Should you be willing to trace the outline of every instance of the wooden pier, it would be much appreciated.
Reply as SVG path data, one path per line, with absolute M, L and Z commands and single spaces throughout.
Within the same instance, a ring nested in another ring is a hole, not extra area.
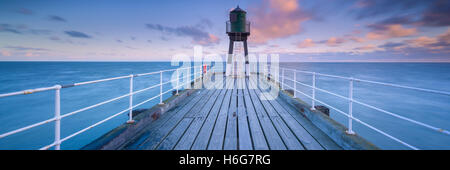
M 228 77 L 229 81 L 224 78 L 224 89 L 200 89 L 185 98 L 174 107 L 163 114 L 157 119 L 134 135 L 119 147 L 114 149 L 149 150 L 238 150 L 325 150 L 330 149 L 334 150 L 341 149 L 333 140 L 318 128 L 294 107 L 279 97 L 273 100 L 264 100 L 263 90 L 260 88 L 252 89 L 248 87 L 257 83 L 257 78 L 234 78 Z

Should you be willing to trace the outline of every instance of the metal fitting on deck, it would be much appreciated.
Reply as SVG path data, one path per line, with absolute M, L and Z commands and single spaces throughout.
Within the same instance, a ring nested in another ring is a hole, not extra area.
M 34 92 L 30 90 L 26 90 L 28 91 L 25 91 L 22 93 L 26 95 L 27 94 L 32 94 Z

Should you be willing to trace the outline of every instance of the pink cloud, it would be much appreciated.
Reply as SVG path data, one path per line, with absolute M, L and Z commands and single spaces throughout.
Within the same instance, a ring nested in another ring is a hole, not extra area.
M 208 34 L 208 38 L 204 38 L 197 41 L 194 41 L 194 43 L 201 45 L 205 45 L 218 44 L 220 42 L 220 38 L 219 38 L 216 36 L 212 34 Z
M 298 48 L 302 48 L 313 47 L 315 45 L 312 39 L 305 39 L 305 40 L 298 44 L 297 46 Z
M 285 12 L 293 12 L 298 9 L 299 4 L 298 4 L 297 0 L 271 0 L 270 2 L 270 6 L 274 9 L 279 10 Z
M 334 47 L 339 45 L 345 42 L 346 41 L 342 38 L 330 37 L 332 38 L 330 38 L 326 41 L 326 45 Z
M 367 41 L 363 38 L 357 37 L 350 37 L 349 39 L 355 42 L 361 43 Z
M 448 48 L 450 44 L 450 29 L 447 30 L 447 31 L 435 37 L 422 36 L 414 39 L 409 40 L 405 40 L 405 43 L 408 44 L 409 47 L 413 47 L 426 48 L 430 50 L 439 50 Z
M 383 26 L 372 32 L 367 33 L 366 36 L 367 39 L 376 40 L 383 40 L 387 39 L 400 37 L 404 37 L 416 34 L 417 32 L 416 28 L 404 28 L 402 25 L 398 24 L 390 24 L 392 25 L 387 25 Z
M 445 33 L 441 34 L 437 37 L 438 39 L 439 40 L 446 43 L 446 44 L 450 44 L 450 29 L 449 27 Z
M 410 43 L 408 44 L 411 44 L 411 46 L 416 47 L 425 47 L 438 42 L 439 41 L 435 38 L 433 38 L 425 36 L 422 36 L 415 39 L 405 41 Z
M 11 56 L 11 53 L 9 51 L 3 50 L 1 51 L 0 52 L 2 56 Z
M 252 23 L 251 30 L 251 34 L 249 38 L 249 42 L 261 44 L 267 43 L 268 41 L 273 39 L 289 37 L 289 36 L 297 34 L 301 32 L 301 23 L 311 18 L 305 11 L 301 10 L 300 6 L 297 0 L 267 0 L 262 3 L 257 5 L 250 9 L 250 14 L 254 17 L 250 18 Z
M 354 50 L 366 52 L 371 52 L 377 50 L 381 50 L 381 48 L 377 47 L 378 46 L 371 44 L 369 44 L 367 45 L 355 48 Z

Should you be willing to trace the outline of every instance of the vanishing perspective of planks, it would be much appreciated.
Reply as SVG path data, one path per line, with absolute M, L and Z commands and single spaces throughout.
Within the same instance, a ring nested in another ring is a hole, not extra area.
M 267 91 L 257 86 L 258 80 L 252 76 L 248 78 L 241 78 L 223 77 L 224 89 L 202 89 L 188 97 L 173 109 L 167 112 L 143 130 L 120 149 L 143 150 L 152 150 L 157 149 L 170 150 L 174 149 L 183 150 L 277 150 L 308 150 L 341 149 L 336 143 L 308 120 L 293 107 L 278 97 L 273 100 L 267 100 L 266 96 L 261 94 Z

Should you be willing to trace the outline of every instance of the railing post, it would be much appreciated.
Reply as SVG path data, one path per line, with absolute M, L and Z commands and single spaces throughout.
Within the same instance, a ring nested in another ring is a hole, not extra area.
M 293 87 L 294 85 L 293 89 L 294 87 L 293 94 L 294 98 L 296 98 L 296 90 L 297 92 L 296 85 L 297 85 L 296 78 L 296 70 L 294 70 L 294 82 L 292 83 L 294 83 Z
M 281 89 L 284 90 L 284 68 L 282 68 L 282 77 L 281 81 L 282 79 L 281 84 Z
M 133 106 L 133 79 L 134 75 L 131 74 L 130 76 L 129 89 L 129 95 L 130 93 L 129 100 L 129 121 L 128 119 L 127 123 L 130 124 L 134 123 L 133 116 L 133 108 L 132 110 Z
M 162 79 L 163 74 L 162 73 L 164 72 L 160 71 L 160 101 L 159 105 L 163 105 L 164 104 L 163 101 L 163 97 L 162 90 L 163 88 L 162 89 L 163 83 L 162 84 L 163 77 Z
M 55 145 L 55 150 L 60 150 L 60 143 L 61 145 L 60 138 L 60 130 L 61 126 L 60 125 L 61 121 L 60 110 L 60 91 L 61 87 L 60 85 L 56 85 L 55 94 L 55 133 L 54 137 L 55 137 L 54 141 Z
M 176 94 L 174 95 L 179 95 L 179 92 L 178 94 L 179 90 L 179 69 L 176 69 Z
M 312 88 L 313 86 L 312 91 L 312 106 L 311 110 L 316 110 L 315 107 L 315 92 L 316 84 L 315 86 L 316 82 L 316 74 L 317 73 L 313 72 L 312 79 Z
M 203 86 L 199 88 L 203 88 L 204 80 L 204 75 L 206 74 L 205 70 L 206 72 L 205 65 L 206 67 L 205 63 L 200 70 L 201 70 L 201 86 Z
M 187 68 L 186 69 L 186 73 L 189 73 L 189 74 L 186 74 L 186 81 L 185 79 L 186 83 L 185 87 L 187 88 L 190 88 L 189 83 L 191 82 L 187 81 L 190 79 L 188 79 L 189 77 L 187 76 L 190 76 L 190 71 L 190 67 L 189 67 Z
M 347 129 L 346 133 L 352 135 L 356 133 L 352 130 L 352 122 L 353 118 L 352 111 L 353 95 L 353 77 L 350 78 L 349 87 L 349 111 L 348 115 L 349 113 L 348 126 L 348 131 Z

